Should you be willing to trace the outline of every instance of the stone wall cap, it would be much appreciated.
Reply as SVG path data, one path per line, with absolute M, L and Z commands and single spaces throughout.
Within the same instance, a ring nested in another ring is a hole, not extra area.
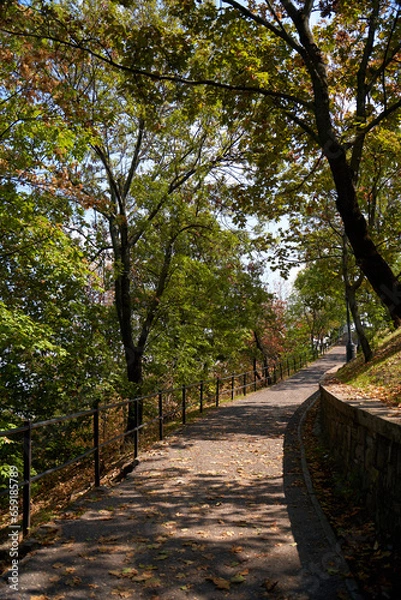
M 320 388 L 324 396 L 335 401 L 345 409 L 355 411 L 355 417 L 361 425 L 367 425 L 373 428 L 375 432 L 395 440 L 401 442 L 401 409 L 395 407 L 393 408 L 374 398 L 367 398 L 355 395 L 349 396 L 341 391 L 340 386 L 332 385 L 324 385 L 320 384 Z

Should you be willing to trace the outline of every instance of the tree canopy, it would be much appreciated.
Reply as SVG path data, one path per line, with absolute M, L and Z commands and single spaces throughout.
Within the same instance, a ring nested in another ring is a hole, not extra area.
M 352 2 L 269 0 L 265 2 L 210 1 L 76 0 L 8 0 L 0 8 L 0 84 L 1 286 L 2 399 L 15 414 L 36 416 L 95 402 L 104 387 L 105 395 L 137 393 L 148 386 L 200 376 L 217 365 L 256 353 L 267 362 L 292 345 L 323 337 L 340 327 L 345 310 L 336 311 L 346 292 L 360 337 L 364 337 L 358 299 L 369 326 L 385 323 L 380 306 L 384 305 L 395 327 L 401 324 L 401 288 L 398 280 L 400 219 L 398 196 L 400 165 L 400 3 L 387 0 Z M 266 234 L 265 223 L 279 223 L 284 216 L 290 227 L 279 235 L 278 267 L 289 259 L 309 265 L 299 276 L 289 308 L 268 289 L 259 252 L 272 250 L 275 234 Z

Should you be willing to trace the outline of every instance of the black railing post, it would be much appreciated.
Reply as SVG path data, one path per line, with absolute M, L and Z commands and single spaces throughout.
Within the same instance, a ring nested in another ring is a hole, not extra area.
M 163 427 L 163 396 L 161 391 L 160 390 L 158 397 L 159 417 L 159 439 L 163 441 L 163 434 L 164 436 Z
M 200 383 L 199 395 L 200 411 L 201 414 L 203 411 L 203 403 L 204 387 L 204 383 L 202 380 Z
M 290 375 L 290 365 L 289 358 L 287 358 L 287 371 L 289 377 Z
M 280 378 L 282 381 L 283 377 L 283 371 L 282 364 L 281 360 L 279 364 L 280 368 Z
M 100 487 L 100 460 L 99 437 L 99 405 L 96 401 L 94 416 L 93 414 L 93 421 L 94 443 L 94 458 L 95 480 L 95 487 Z
M 182 385 L 182 422 L 185 426 L 186 422 L 186 387 L 185 385 L 186 384 Z
M 277 375 L 276 364 L 274 364 L 273 374 L 274 380 L 274 384 L 278 383 L 277 382 Z
M 216 407 L 220 406 L 219 405 L 220 386 L 220 379 L 221 378 L 217 377 L 216 382 Z
M 253 360 L 253 373 L 254 387 L 254 391 L 258 390 L 257 389 L 257 361 L 255 357 Z
M 24 431 L 23 444 L 23 476 L 24 480 L 23 493 L 23 534 L 24 538 L 28 534 L 30 529 L 31 505 L 31 476 L 32 454 L 32 429 L 31 420 L 24 421 L 24 425 L 27 429 Z
M 243 395 L 246 396 L 247 392 L 247 386 L 246 373 L 244 373 L 243 378 Z
M 235 384 L 235 379 L 234 375 L 232 375 L 231 380 L 231 400 L 234 400 Z
M 139 449 L 139 400 L 135 398 L 134 403 L 134 416 L 135 420 L 134 437 L 134 458 L 137 458 Z

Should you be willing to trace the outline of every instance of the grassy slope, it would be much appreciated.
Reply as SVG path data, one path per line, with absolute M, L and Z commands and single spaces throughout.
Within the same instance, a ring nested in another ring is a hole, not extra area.
M 365 364 L 362 356 L 360 355 L 337 372 L 335 378 L 337 382 L 351 386 L 349 393 L 364 397 L 370 397 L 381 400 L 387 404 L 401 408 L 401 331 L 396 331 L 382 339 L 374 353 L 374 357 L 369 363 Z

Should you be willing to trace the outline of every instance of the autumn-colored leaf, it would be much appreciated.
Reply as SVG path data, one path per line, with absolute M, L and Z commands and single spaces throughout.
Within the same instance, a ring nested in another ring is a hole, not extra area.
M 149 579 L 147 579 L 144 583 L 144 587 L 147 588 L 160 588 L 162 585 L 159 579 L 153 577 Z
M 133 591 L 129 590 L 117 589 L 113 590 L 112 589 L 111 595 L 116 596 L 117 596 L 124 599 L 126 598 L 130 598 L 134 597 L 134 595 Z
M 145 571 L 140 575 L 138 575 L 131 577 L 131 580 L 138 583 L 142 583 L 145 582 L 153 577 L 155 575 L 150 571 Z
M 126 569 L 118 570 L 110 570 L 109 573 L 111 575 L 119 578 L 126 577 L 131 578 L 134 576 L 138 575 L 138 571 L 134 568 L 124 568 Z
M 211 581 L 216 587 L 216 589 L 223 590 L 230 590 L 231 585 L 229 580 L 227 580 L 221 577 L 215 576 L 211 576 L 206 578 L 207 581 Z
M 277 581 L 272 581 L 271 579 L 267 579 L 263 582 L 262 587 L 263 587 L 269 592 L 273 591 L 275 589 L 279 582 Z

